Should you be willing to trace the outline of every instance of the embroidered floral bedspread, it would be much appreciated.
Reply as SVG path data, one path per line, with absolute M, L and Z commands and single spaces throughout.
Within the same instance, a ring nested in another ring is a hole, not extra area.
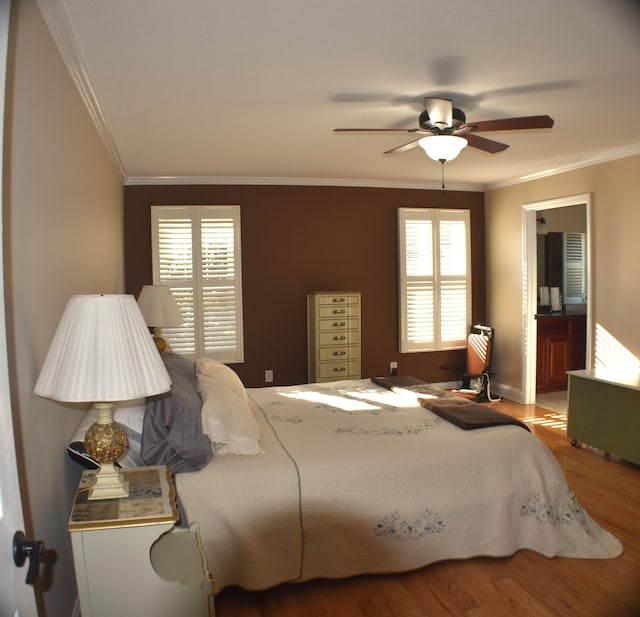
M 204 506 L 192 512 L 180 482 L 178 488 L 191 521 L 198 521 L 217 590 L 232 583 L 251 588 L 269 587 L 284 581 L 414 569 L 439 560 L 481 556 L 507 556 L 525 547 L 551 557 L 609 558 L 622 553 L 620 541 L 596 524 L 577 502 L 557 462 L 542 442 L 523 429 L 510 425 L 465 432 L 418 405 L 415 398 L 385 390 L 366 380 L 248 390 L 261 424 L 264 457 L 233 457 L 245 470 L 229 474 L 225 495 L 221 493 L 222 474 L 212 472 L 226 460 L 214 460 L 202 471 L 191 475 L 201 495 L 213 476 L 217 484 L 209 500 L 217 521 L 226 520 L 223 530 L 207 524 Z M 234 537 L 237 546 L 227 549 L 242 562 L 230 576 L 216 546 L 232 546 L 227 537 Z M 266 521 L 271 521 L 271 543 L 251 547 L 256 535 L 252 528 Z

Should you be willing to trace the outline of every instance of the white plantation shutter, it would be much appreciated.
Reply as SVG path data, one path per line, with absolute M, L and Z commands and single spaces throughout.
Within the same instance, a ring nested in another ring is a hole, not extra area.
M 563 283 L 564 295 L 564 304 L 578 304 L 586 302 L 586 234 L 577 232 L 568 232 L 563 234 L 564 270 L 564 279 Z
M 415 345 L 421 342 L 429 342 L 433 343 L 435 339 L 435 317 L 434 294 L 433 285 L 428 283 L 424 284 L 409 282 L 406 288 L 406 335 L 403 339 L 409 345 Z M 419 349 L 412 349 L 408 348 L 401 351 L 416 351 Z
M 469 210 L 447 210 L 399 208 L 400 314 L 401 353 L 464 347 L 470 321 L 471 294 L 470 269 Z
M 468 305 L 467 300 L 469 284 L 468 277 L 468 217 L 458 219 L 459 212 L 445 211 L 440 211 L 438 225 L 439 230 L 440 280 L 440 347 L 465 346 L 468 328 Z
M 233 218 L 202 220 L 201 227 L 202 251 L 202 316 L 205 353 L 221 354 L 234 353 L 236 348 L 238 315 L 236 297 L 239 291 L 236 285 L 236 267 L 235 250 L 235 227 Z
M 176 328 L 164 328 L 163 334 L 175 352 L 196 357 L 210 356 L 223 362 L 243 362 L 242 296 L 240 238 L 240 206 L 153 206 L 152 214 L 154 283 L 170 285 L 186 323 Z

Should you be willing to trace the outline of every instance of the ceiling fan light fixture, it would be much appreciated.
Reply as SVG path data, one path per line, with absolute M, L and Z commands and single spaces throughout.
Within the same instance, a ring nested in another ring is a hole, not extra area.
M 456 158 L 464 147 L 468 145 L 467 140 L 463 137 L 452 135 L 432 135 L 420 139 L 418 143 L 430 158 L 436 161 L 450 161 Z

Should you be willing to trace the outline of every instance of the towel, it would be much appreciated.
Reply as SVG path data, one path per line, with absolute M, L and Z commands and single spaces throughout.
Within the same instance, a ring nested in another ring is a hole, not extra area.
M 469 430 L 504 425 L 514 425 L 519 426 L 530 432 L 530 430 L 524 423 L 508 415 L 491 408 L 460 398 L 455 398 L 448 399 L 418 398 L 420 405 L 446 420 L 465 430 Z

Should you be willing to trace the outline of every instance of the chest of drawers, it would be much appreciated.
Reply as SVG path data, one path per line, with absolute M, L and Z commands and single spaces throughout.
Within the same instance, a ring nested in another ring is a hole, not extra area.
M 361 292 L 308 292 L 307 297 L 308 339 L 308 376 L 309 382 L 331 381 L 345 379 L 356 379 L 361 377 L 360 353 L 361 313 Z

